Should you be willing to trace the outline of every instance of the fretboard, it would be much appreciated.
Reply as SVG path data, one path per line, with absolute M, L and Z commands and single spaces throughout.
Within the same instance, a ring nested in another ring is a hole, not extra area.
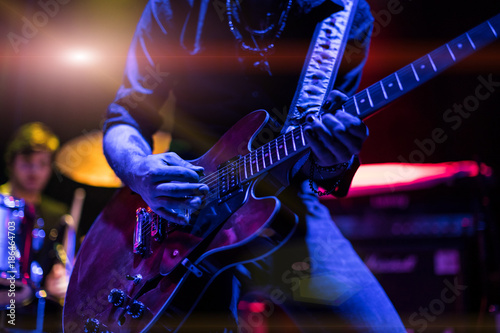
M 500 13 L 462 35 L 436 49 L 376 83 L 350 97 L 342 107 L 344 111 L 363 119 L 371 115 L 394 100 L 432 78 L 451 66 L 483 47 L 496 40 L 500 31 Z M 270 169 L 274 166 L 307 148 L 307 144 L 304 135 L 304 130 L 302 126 L 297 127 L 264 145 L 241 157 L 230 166 L 233 170 L 237 169 L 240 181 L 248 180 Z M 223 173 L 229 173 L 226 169 Z
M 500 32 L 500 13 L 467 32 L 413 62 L 365 89 L 352 96 L 343 106 L 343 110 L 362 119 L 371 115 L 394 100 L 432 78 L 446 69 L 497 39 Z
M 244 181 L 264 172 L 269 170 L 272 167 L 306 149 L 307 145 L 304 135 L 304 131 L 302 126 L 298 126 L 292 130 L 280 135 L 279 137 L 245 155 L 240 157 L 239 162 L 239 173 L 241 181 Z

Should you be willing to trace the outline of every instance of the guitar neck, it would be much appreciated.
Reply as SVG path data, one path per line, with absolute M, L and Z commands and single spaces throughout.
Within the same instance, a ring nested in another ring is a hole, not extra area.
M 497 15 L 429 53 L 365 89 L 352 96 L 343 106 L 343 110 L 362 119 L 364 119 L 371 115 L 399 97 L 417 87 L 473 53 L 478 50 L 496 40 L 500 31 L 500 14 Z
M 399 97 L 417 87 L 478 50 L 496 40 L 500 31 L 500 13 L 467 32 L 413 62 L 349 98 L 342 107 L 344 111 L 363 119 L 371 115 Z M 308 148 L 304 136 L 304 129 L 302 125 L 297 127 L 230 163 L 218 171 L 220 180 L 229 190 L 233 185 L 234 179 L 238 178 L 242 182 L 253 178 L 269 170 L 276 165 L 303 151 Z

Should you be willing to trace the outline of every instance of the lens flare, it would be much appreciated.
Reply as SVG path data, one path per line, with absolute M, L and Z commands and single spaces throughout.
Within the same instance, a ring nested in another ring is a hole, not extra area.
M 67 52 L 64 57 L 68 63 L 75 65 L 88 65 L 96 62 L 97 61 L 97 57 L 96 53 L 90 50 L 78 49 L 74 50 L 72 50 Z

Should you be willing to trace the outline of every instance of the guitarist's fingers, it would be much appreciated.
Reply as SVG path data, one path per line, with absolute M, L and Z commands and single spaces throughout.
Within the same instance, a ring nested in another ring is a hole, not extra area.
M 310 127 L 306 128 L 306 137 L 310 147 L 317 159 L 319 164 L 325 166 L 343 162 L 349 160 L 351 156 L 346 146 L 336 139 L 332 137 L 332 134 L 320 123 L 315 121 Z
M 177 224 L 181 225 L 185 225 L 189 224 L 189 220 L 187 216 L 186 215 L 173 210 L 161 207 L 153 211 L 168 221 Z
M 180 166 L 194 171 L 198 173 L 202 172 L 204 168 L 203 167 L 194 165 L 186 161 L 177 155 L 176 153 L 169 152 L 167 153 L 162 154 L 165 161 L 168 165 L 175 166 Z
M 346 130 L 348 132 L 360 138 L 365 139 L 369 136 L 369 132 L 367 127 L 361 119 L 346 112 L 339 112 L 334 115 L 336 116 L 328 115 L 324 115 L 323 118 L 325 120 L 331 120 L 331 118 L 335 118 L 342 123 Z
M 163 197 L 161 196 L 181 198 L 199 196 L 203 196 L 207 194 L 209 190 L 208 186 L 203 184 L 189 183 L 174 183 L 171 182 L 167 183 L 162 183 L 156 186 L 154 193 L 155 197 Z
M 199 177 L 197 173 L 193 170 L 180 166 L 174 166 L 165 165 L 151 170 L 150 174 L 152 182 L 165 182 L 174 181 L 190 183 L 196 183 L 199 181 Z
M 336 90 L 331 90 L 325 102 L 322 107 L 322 109 L 326 112 L 332 113 L 337 110 L 341 108 L 342 104 L 344 104 L 347 99 L 348 99 L 347 95 L 346 95 L 340 91 Z
M 159 197 L 154 200 L 152 209 L 158 208 L 177 209 L 198 209 L 202 203 L 202 199 L 199 197 L 190 197 L 182 198 L 168 197 Z
M 343 122 L 339 121 L 337 117 L 329 116 L 322 117 L 322 121 L 327 130 L 332 134 L 332 139 L 335 141 L 340 141 L 348 150 L 351 156 L 360 152 L 362 145 L 366 138 L 367 134 L 367 129 L 365 125 L 358 119 L 358 121 L 348 118 L 348 120 Z M 329 149 L 330 147 L 327 140 L 325 144 Z

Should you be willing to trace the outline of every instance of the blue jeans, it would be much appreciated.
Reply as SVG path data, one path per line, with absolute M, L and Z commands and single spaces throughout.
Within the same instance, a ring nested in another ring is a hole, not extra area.
M 266 308 L 261 314 L 266 317 L 271 317 L 276 307 L 280 307 L 298 327 L 303 332 L 342 332 L 405 333 L 406 331 L 395 309 L 378 282 L 353 249 L 349 241 L 344 238 L 332 220 L 328 209 L 321 204 L 306 182 L 299 185 L 299 191 L 291 192 L 295 199 L 290 199 L 285 192 L 282 199 L 290 205 L 298 215 L 300 220 L 298 229 L 288 242 L 264 259 L 223 272 L 209 289 L 197 308 L 196 314 L 190 318 L 182 331 L 211 332 L 238 332 L 236 307 L 240 296 L 250 295 L 264 301 Z M 247 327 L 242 333 L 252 329 Z M 283 332 L 286 328 L 276 330 Z

